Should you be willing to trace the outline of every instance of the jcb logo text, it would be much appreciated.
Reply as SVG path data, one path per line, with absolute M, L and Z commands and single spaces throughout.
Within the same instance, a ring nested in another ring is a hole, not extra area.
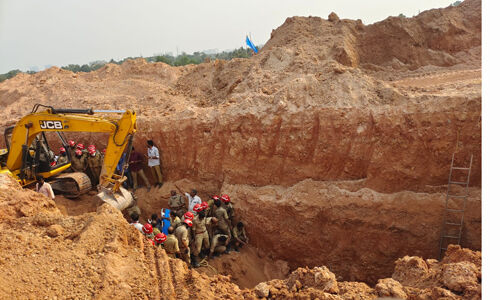
M 40 128 L 43 129 L 63 129 L 63 127 L 61 121 L 50 121 L 46 120 L 48 121 L 40 121 Z

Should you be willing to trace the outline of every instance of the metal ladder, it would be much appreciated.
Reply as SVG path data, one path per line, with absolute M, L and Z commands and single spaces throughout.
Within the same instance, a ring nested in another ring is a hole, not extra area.
M 464 222 L 464 216 L 466 207 L 466 203 L 469 191 L 469 182 L 473 158 L 472 154 L 470 158 L 469 167 L 454 167 L 455 159 L 455 153 L 453 153 L 449 176 L 446 198 L 445 209 L 443 219 L 442 229 L 440 238 L 439 253 L 439 259 L 441 259 L 449 244 L 456 244 L 460 245 Z M 453 185 L 457 185 L 465 187 L 465 194 L 461 195 L 452 194 L 451 187 Z M 453 171 L 461 172 L 462 178 L 466 176 L 466 181 L 453 181 Z

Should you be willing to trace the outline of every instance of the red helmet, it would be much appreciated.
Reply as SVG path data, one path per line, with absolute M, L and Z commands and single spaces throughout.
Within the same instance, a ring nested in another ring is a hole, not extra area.
M 76 143 L 74 142 L 76 141 L 71 140 L 68 142 L 69 146 L 74 147 Z
M 162 244 L 166 239 L 166 235 L 163 233 L 159 233 L 155 235 L 154 239 L 157 244 Z
M 84 149 L 84 145 L 82 143 L 78 143 L 80 144 L 77 144 L 76 148 L 82 150 Z
M 221 198 L 217 195 L 213 195 L 212 198 L 214 200 L 218 200 Z
M 201 204 L 203 210 L 209 209 L 208 208 L 209 206 L 207 202 L 203 201 Z
M 187 227 L 192 227 L 193 223 L 191 219 L 184 219 L 184 221 L 183 222 L 189 226 Z
M 200 212 L 204 210 L 203 206 L 200 204 L 196 204 L 195 206 L 194 204 L 193 210 L 196 212 Z
M 75 154 L 78 156 L 80 156 L 84 153 L 79 149 L 78 148 L 75 152 Z
M 188 211 L 188 213 L 187 211 L 184 215 L 184 219 L 190 219 L 190 220 L 194 219 L 194 215 L 193 213 Z
M 94 155 L 92 154 L 96 154 L 96 150 L 94 148 L 90 148 L 88 149 L 89 153 L 89 154 Z
M 60 149 L 60 153 L 65 153 L 66 151 L 67 150 L 63 147 L 60 147 L 59 151 Z
M 146 234 L 151 234 L 153 232 L 153 228 L 151 224 L 147 223 L 142 227 L 142 231 Z
M 95 150 L 96 149 L 95 145 L 90 145 L 89 144 L 88 149 L 94 149 Z
M 50 164 L 51 167 L 52 165 L 52 167 L 56 165 L 56 161 L 52 161 Z
M 106 153 L 106 148 L 102 150 L 102 153 Z
M 230 202 L 230 198 L 227 194 L 223 194 L 221 197 L 221 198 L 224 203 L 228 203 Z

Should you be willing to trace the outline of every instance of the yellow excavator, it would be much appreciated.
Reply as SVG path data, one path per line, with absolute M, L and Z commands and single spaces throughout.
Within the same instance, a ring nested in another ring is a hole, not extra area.
M 128 162 L 134 134 L 137 130 L 136 123 L 136 115 L 134 111 L 79 109 L 59 109 L 44 105 L 36 104 L 31 113 L 23 117 L 16 125 L 5 129 L 4 136 L 7 149 L 0 149 L 0 173 L 8 173 L 20 182 L 23 187 L 33 184 L 40 175 L 50 182 L 55 192 L 62 194 L 69 198 L 75 198 L 89 191 L 92 187 L 90 179 L 84 172 L 68 172 L 71 165 L 71 156 L 64 132 L 82 132 L 109 133 L 108 143 L 104 157 L 98 185 L 98 196 L 104 201 L 122 211 L 133 203 L 133 195 L 120 185 L 127 179 L 123 174 L 115 174 L 116 168 L 124 153 L 126 153 L 125 162 Z M 55 155 L 50 149 L 46 133 L 55 132 L 68 153 L 68 163 L 56 164 Z M 99 113 L 105 113 L 102 117 L 95 115 Z M 112 117 L 117 114 L 121 114 L 120 118 Z

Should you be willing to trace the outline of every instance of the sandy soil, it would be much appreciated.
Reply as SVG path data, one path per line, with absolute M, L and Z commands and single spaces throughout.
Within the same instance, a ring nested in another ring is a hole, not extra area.
M 481 0 L 466 0 L 460 6 L 426 11 L 413 18 L 390 18 L 368 26 L 353 20 L 340 20 L 333 12 L 326 20 L 315 17 L 291 17 L 275 30 L 261 52 L 251 58 L 216 61 L 182 67 L 131 59 L 120 66 L 111 64 L 93 72 L 76 74 L 55 67 L 32 75 L 21 74 L 0 84 L 1 127 L 12 125 L 39 103 L 61 107 L 92 107 L 96 109 L 134 109 L 138 114 L 138 133 L 134 139 L 136 148 L 144 153 L 146 139 L 154 139 L 160 149 L 165 186 L 137 192 L 142 221 L 166 205 L 165 195 L 176 185 L 185 190 L 196 187 L 204 198 L 222 192 L 232 195 L 239 218 L 247 224 L 253 247 L 259 250 L 242 258 L 235 254 L 213 261 L 220 273 L 232 275 L 211 277 L 188 269 L 181 261 L 168 259 L 162 252 L 147 245 L 117 212 L 88 195 L 75 202 L 59 197 L 54 202 L 4 182 L 0 186 L 0 227 L 5 234 L 0 237 L 1 292 L 11 298 L 22 293 L 28 298 L 62 297 L 85 298 L 252 298 L 268 289 L 274 298 L 367 299 L 390 295 L 409 299 L 480 298 L 481 273 L 480 256 L 481 242 Z M 450 247 L 447 261 L 435 262 L 450 160 L 455 150 L 461 167 L 474 155 L 471 178 L 472 187 L 465 217 L 463 246 L 473 250 Z M 102 149 L 106 139 L 101 135 L 77 133 L 67 136 Z M 287 273 L 277 260 L 285 260 L 293 271 L 286 279 L 274 279 L 256 289 L 241 289 L 230 280 L 243 287 Z

